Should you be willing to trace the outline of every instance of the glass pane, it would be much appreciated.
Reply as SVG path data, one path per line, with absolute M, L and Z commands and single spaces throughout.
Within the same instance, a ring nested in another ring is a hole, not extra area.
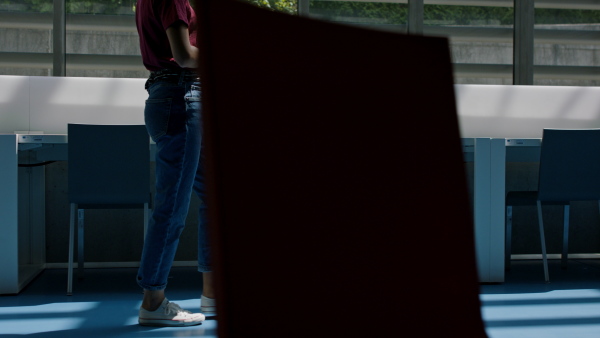
M 143 67 L 139 45 L 139 39 L 134 19 L 136 0 L 96 0 L 92 1 L 72 0 L 66 0 L 67 17 L 66 34 L 66 42 L 67 62 L 66 75 L 74 77 L 107 77 L 130 78 L 144 78 L 148 76 L 148 71 Z
M 72 14 L 88 14 L 133 15 L 136 3 L 136 0 L 97 0 L 93 1 L 71 0 L 66 0 L 66 12 Z
M 382 1 L 378 2 L 356 1 L 331 1 L 311 0 L 309 7 L 309 16 L 318 19 L 348 24 L 368 26 L 372 28 L 401 32 L 406 32 L 408 19 L 408 6 L 406 1 Z
M 52 61 L 51 55 L 52 27 L 53 1 L 25 0 L 0 0 L 0 54 L 0 75 L 13 75 L 46 76 L 51 75 Z
M 562 85 L 595 86 L 600 85 L 600 4 L 598 10 L 582 9 L 535 8 L 535 23 L 534 78 L 534 85 Z M 564 1 L 564 5 L 576 7 L 568 1 Z
M 51 13 L 53 10 L 53 1 L 51 0 L 44 1 L 34 0 L 0 0 L 0 11 L 20 12 L 37 13 Z
M 513 7 L 481 6 L 444 5 L 428 4 L 426 0 L 424 10 L 424 31 L 425 35 L 444 36 L 449 37 L 455 74 L 455 82 L 465 84 L 512 84 L 513 43 L 514 12 Z

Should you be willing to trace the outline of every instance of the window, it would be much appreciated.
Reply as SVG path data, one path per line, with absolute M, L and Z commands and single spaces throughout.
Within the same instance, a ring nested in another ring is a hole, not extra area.
M 7 75 L 27 75 L 46 76 L 51 75 L 52 59 L 52 33 L 53 1 L 47 1 L 42 3 L 29 0 L 14 0 L 10 1 L 0 0 L 0 74 Z
M 534 40 L 535 44 L 534 55 L 534 85 L 559 85 L 596 86 L 600 84 L 600 4 L 592 4 L 588 1 L 565 1 L 561 3 L 544 1 L 537 1 L 535 11 Z
M 66 43 L 67 63 L 66 76 L 113 77 L 147 77 L 148 73 L 142 63 L 139 46 L 139 41 L 134 19 L 136 0 L 98 0 L 92 1 L 66 0 L 67 19 L 66 24 Z
M 424 10 L 424 35 L 447 36 L 450 42 L 452 60 L 454 64 L 455 78 L 455 83 L 482 84 L 512 84 L 513 42 L 514 12 L 511 1 L 472 1 L 475 5 L 457 5 L 466 1 L 425 1 Z M 489 6 L 490 2 L 495 6 Z
M 142 65 L 137 32 L 135 27 L 134 14 L 135 0 L 99 0 L 91 1 L 65 0 L 66 18 L 66 76 L 118 77 L 145 77 L 149 74 Z M 54 12 L 53 1 L 21 0 L 0 0 L 0 75 L 25 75 L 50 76 L 53 72 L 53 44 L 55 37 L 53 33 Z
M 408 6 L 406 2 L 402 3 L 395 1 L 342 1 L 336 0 L 332 1 L 312 0 L 309 5 L 308 17 L 345 24 L 349 24 L 372 28 L 407 33 L 408 10 Z
M 426 35 L 449 37 L 456 84 L 513 84 L 515 34 L 522 37 L 522 30 L 515 32 L 515 0 L 245 0 L 265 8 L 333 22 L 402 33 L 422 32 Z M 533 53 L 534 59 L 527 64 L 533 71 L 533 85 L 563 85 L 594 86 L 600 84 L 600 1 L 582 0 L 535 0 L 533 20 L 528 19 L 525 25 L 533 30 L 534 42 L 526 44 L 527 52 Z M 142 65 L 134 19 L 135 0 L 65 0 L 66 24 L 66 76 L 128 77 L 146 77 L 148 73 Z M 51 0 L 0 0 L 0 74 L 13 75 L 52 75 L 53 59 L 53 24 L 56 14 Z

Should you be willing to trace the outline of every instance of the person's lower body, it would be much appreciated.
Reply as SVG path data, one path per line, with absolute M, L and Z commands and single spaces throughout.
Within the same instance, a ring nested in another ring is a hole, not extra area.
M 204 172 L 200 162 L 202 135 L 200 92 L 199 83 L 183 73 L 181 75 L 161 77 L 156 79 L 150 78 L 146 86 L 149 94 L 144 113 L 147 129 L 156 144 L 156 189 L 153 212 L 149 224 L 137 278 L 137 282 L 144 290 L 144 296 L 140 310 L 140 325 L 169 326 L 194 325 L 204 320 L 204 316 L 181 310 L 176 304 L 167 301 L 164 291 L 188 212 L 192 190 L 202 197 L 204 196 Z M 203 204 L 204 211 L 199 213 L 199 245 L 209 244 L 206 233 L 206 212 Z M 206 256 L 198 269 L 202 272 L 210 272 L 210 251 L 199 247 L 199 252 Z

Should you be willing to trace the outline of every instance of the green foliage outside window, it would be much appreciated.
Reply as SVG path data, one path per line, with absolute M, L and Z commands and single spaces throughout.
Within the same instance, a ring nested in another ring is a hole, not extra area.
M 535 9 L 535 24 L 589 24 L 600 23 L 600 10 L 577 10 L 544 8 L 544 9 Z
M 355 18 L 372 19 L 368 21 L 390 24 L 405 24 L 408 19 L 408 12 L 406 4 L 374 2 L 336 1 L 328 1 L 310 0 L 310 12 L 333 19 L 338 18 Z M 424 18 L 425 24 L 447 24 L 456 25 L 489 24 L 512 25 L 514 21 L 514 12 L 512 7 L 466 6 L 436 5 L 425 5 Z M 67 13 L 78 14 L 133 14 L 136 0 L 66 0 L 66 7 Z M 535 12 L 535 24 L 573 24 L 600 23 L 600 10 L 580 10 L 537 8 Z M 41 12 L 53 12 L 53 0 L 0 0 L 0 11 Z M 296 15 L 298 11 L 298 0 L 245 0 L 261 7 Z
M 352 18 L 364 22 L 386 24 L 406 24 L 408 17 L 408 8 L 406 4 L 374 2 L 331 1 L 319 1 L 311 0 L 309 6 L 311 15 L 314 15 L 335 21 L 353 21 Z
M 66 0 L 66 12 L 72 14 L 133 14 L 135 10 L 136 0 L 95 0 L 91 1 L 81 0 Z M 30 12 L 45 13 L 53 11 L 53 0 L 0 0 L 0 11 L 11 11 Z M 258 6 L 291 14 L 297 14 L 297 0 L 246 0 Z M 194 0 L 191 0 L 192 4 Z
M 70 0 L 66 0 L 65 6 L 66 8 L 66 12 L 70 14 L 133 14 L 136 0 L 98 0 L 92 1 Z M 26 12 L 33 12 L 44 13 L 53 11 L 53 0 L 0 0 L 0 9 L 11 10 Z
M 330 1 L 310 0 L 310 12 L 334 20 L 338 18 L 357 18 L 372 19 L 369 21 L 391 24 L 405 24 L 408 19 L 408 6 L 391 3 L 340 1 Z M 514 9 L 510 7 L 474 6 L 430 5 L 424 5 L 424 23 L 431 25 L 512 25 L 514 21 Z M 600 10 L 580 10 L 537 8 L 535 12 L 535 24 L 575 24 L 600 23 Z
M 53 8 L 53 0 L 0 0 L 0 9 L 6 11 L 32 12 L 44 13 L 48 12 L 52 12 Z
M 66 0 L 66 7 L 67 13 L 80 14 L 133 14 L 137 0 L 104 0 L 88 1 Z
M 454 6 L 432 5 L 426 5 L 424 9 L 424 20 L 425 24 L 458 25 L 488 25 L 492 24 L 507 25 L 512 25 L 514 21 L 514 11 L 512 7 L 497 7 L 475 6 Z
M 297 14 L 297 10 L 298 6 L 297 4 L 297 0 L 245 0 L 259 7 L 268 9 L 282 12 L 293 15 Z

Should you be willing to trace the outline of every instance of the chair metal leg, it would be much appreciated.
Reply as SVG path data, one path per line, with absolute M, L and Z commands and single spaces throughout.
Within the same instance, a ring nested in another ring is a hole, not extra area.
M 72 203 L 70 205 L 70 218 L 69 241 L 68 265 L 67 295 L 72 296 L 73 269 L 73 259 L 74 243 L 75 221 L 75 214 L 77 210 L 77 205 Z
M 537 203 L 538 219 L 540 235 L 542 251 L 543 264 L 544 270 L 545 282 L 548 283 L 549 281 L 548 265 L 547 258 L 545 238 L 543 222 L 542 211 L 541 201 L 538 200 Z
M 505 245 L 505 270 L 510 270 L 511 263 L 512 229 L 512 217 L 513 207 L 506 205 L 506 222 Z
M 78 209 L 78 278 L 81 279 L 83 278 L 84 266 L 84 209 Z
M 561 259 L 561 268 L 566 269 L 568 264 L 568 247 L 569 227 L 569 223 L 570 205 L 568 204 L 564 206 L 564 218 L 563 245 Z

